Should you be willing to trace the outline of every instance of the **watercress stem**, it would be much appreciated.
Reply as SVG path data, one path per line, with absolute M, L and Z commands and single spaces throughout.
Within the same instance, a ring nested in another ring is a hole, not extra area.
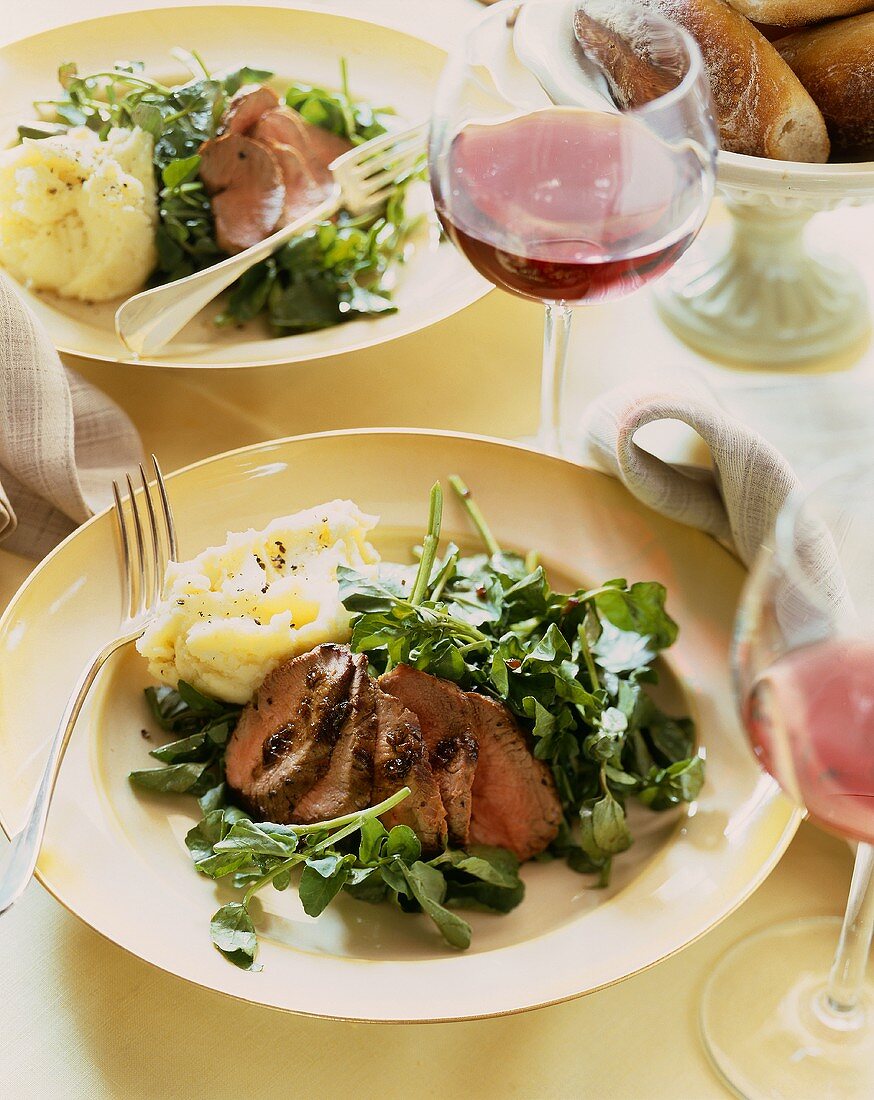
M 450 475 L 449 480 L 450 485 L 458 497 L 485 544 L 488 554 L 492 557 L 501 553 L 501 548 L 491 531 L 480 509 L 472 497 L 471 491 L 459 475 Z
M 78 78 L 84 81 L 102 77 L 125 83 L 133 83 L 145 88 L 153 90 L 159 94 L 167 96 L 172 95 L 173 89 L 141 75 L 115 70 L 110 71 L 100 71 Z
M 380 816 L 402 801 L 411 793 L 410 788 L 405 786 L 381 802 L 362 811 L 357 811 L 325 821 L 312 824 L 295 824 L 292 828 L 296 834 L 301 835 L 338 828 L 354 822 L 361 821 Z
M 284 870 L 288 870 L 303 862 L 313 854 L 333 846 L 340 841 L 360 829 L 365 820 L 379 816 L 396 805 L 411 793 L 409 787 L 404 787 L 380 803 L 363 811 L 354 812 L 334 819 L 308 826 L 295 826 L 295 832 L 301 835 L 327 829 L 335 830 L 322 840 L 307 849 L 295 853 L 272 868 L 248 887 L 244 895 L 242 905 L 246 908 L 254 895 L 271 882 Z
M 430 495 L 428 530 L 423 540 L 422 553 L 409 603 L 413 606 L 419 606 L 425 598 L 438 547 L 441 527 L 443 502 L 442 489 L 438 481 L 432 487 Z
M 578 634 L 581 650 L 591 682 L 593 691 L 599 690 L 601 686 L 596 667 L 587 639 L 584 626 L 580 626 Z

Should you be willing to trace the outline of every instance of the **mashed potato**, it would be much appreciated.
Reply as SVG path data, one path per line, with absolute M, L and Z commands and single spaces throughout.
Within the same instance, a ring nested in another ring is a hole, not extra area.
M 97 301 L 126 296 L 142 288 L 156 261 L 155 238 L 157 203 L 152 156 L 153 138 L 142 130 L 111 129 L 105 142 L 88 128 L 76 127 L 64 134 L 38 140 L 25 139 L 19 146 L 0 152 L 0 263 L 13 277 L 37 290 L 53 290 L 66 297 Z
M 340 602 L 336 571 L 340 564 L 360 569 L 380 560 L 366 537 L 378 520 L 361 512 L 353 502 L 338 500 L 276 520 L 263 530 L 229 534 L 224 545 L 208 548 L 190 561 L 169 564 L 165 598 L 156 617 L 136 646 L 149 661 L 149 671 L 159 680 L 174 687 L 180 678 L 213 697 L 246 704 L 265 677 L 278 663 L 326 641 L 348 640 L 350 617 Z

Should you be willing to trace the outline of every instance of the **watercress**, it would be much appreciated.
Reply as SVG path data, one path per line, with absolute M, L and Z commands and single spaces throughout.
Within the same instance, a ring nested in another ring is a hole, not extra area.
M 485 546 L 485 553 L 464 557 L 453 543 L 437 557 L 443 495 L 438 484 L 432 491 L 429 524 L 412 590 L 387 577 L 366 577 L 342 565 L 338 571 L 342 603 L 353 614 L 351 648 L 366 653 L 375 672 L 382 674 L 401 662 L 457 683 L 465 690 L 478 690 L 505 703 L 532 734 L 535 756 L 551 766 L 566 818 L 552 852 L 565 856 L 575 870 L 598 873 L 601 884 L 608 881 L 613 857 L 627 849 L 632 841 L 626 818 L 626 803 L 632 797 L 656 811 L 695 799 L 703 782 L 704 762 L 695 750 L 692 720 L 665 715 L 645 689 L 657 680 L 654 658 L 675 641 L 678 628 L 665 609 L 665 589 L 656 582 L 628 583 L 623 577 L 565 595 L 552 590 L 535 556 L 522 557 L 501 549 L 462 479 L 453 476 L 449 482 L 466 509 Z

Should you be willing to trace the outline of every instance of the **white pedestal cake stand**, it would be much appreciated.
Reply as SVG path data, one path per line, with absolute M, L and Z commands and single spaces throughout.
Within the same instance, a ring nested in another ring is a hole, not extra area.
M 706 238 L 695 262 L 681 263 L 659 287 L 656 294 L 660 316 L 679 337 L 704 355 L 752 364 L 775 366 L 803 363 L 833 355 L 860 341 L 870 327 L 870 309 L 865 285 L 849 263 L 835 255 L 809 252 L 804 237 L 804 228 L 812 214 L 844 205 L 860 205 L 874 198 L 874 162 L 821 165 L 774 161 L 739 154 L 719 153 L 718 185 L 732 215 L 728 241 Z

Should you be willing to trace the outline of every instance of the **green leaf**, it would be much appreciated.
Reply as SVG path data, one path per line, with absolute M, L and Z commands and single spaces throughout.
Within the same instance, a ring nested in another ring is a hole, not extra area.
M 580 843 L 583 850 L 592 860 L 599 861 L 605 857 L 623 852 L 630 847 L 632 840 L 627 824 L 624 809 L 611 793 L 607 793 L 602 798 L 585 803 L 580 812 Z
M 350 567 L 340 564 L 337 569 L 340 600 L 348 611 L 369 613 L 390 611 L 399 603 L 407 604 L 406 593 L 397 582 L 390 578 L 381 577 L 373 578 L 366 577 Z
M 161 175 L 164 186 L 172 190 L 193 179 L 197 176 L 201 161 L 200 154 L 195 154 L 189 157 L 170 161 L 162 170 Z
M 252 971 L 262 969 L 255 962 L 258 944 L 254 926 L 245 907 L 240 903 L 232 902 L 219 909 L 211 919 L 210 930 L 212 941 L 218 950 L 230 961 L 242 969 Z
M 446 904 L 453 907 L 506 913 L 516 907 L 524 896 L 524 885 L 518 875 L 519 864 L 517 858 L 505 849 L 475 845 L 469 852 L 448 850 L 430 861 L 430 865 L 442 869 L 446 880 Z
M 639 795 L 641 801 L 654 810 L 663 810 L 682 802 L 690 802 L 697 798 L 704 780 L 704 760 L 696 755 L 690 759 L 679 761 L 662 770 L 654 769 L 647 778 L 646 785 Z
M 452 946 L 458 949 L 465 949 L 470 945 L 471 931 L 469 924 L 457 915 L 444 907 L 442 903 L 446 895 L 446 883 L 439 870 L 417 860 L 411 867 L 402 865 L 401 869 L 410 891 L 423 910 L 437 926 L 446 941 Z
M 412 863 L 419 859 L 422 851 L 420 842 L 415 832 L 409 827 L 405 825 L 398 825 L 393 827 L 389 833 L 385 848 L 386 856 L 395 856 L 408 863 Z
M 600 615 L 622 631 L 647 637 L 656 651 L 670 646 L 676 640 L 678 629 L 676 624 L 667 613 L 664 608 L 666 592 L 664 586 L 656 582 L 640 582 L 634 584 L 628 589 L 615 588 L 594 597 Z
M 249 865 L 250 861 L 248 853 L 244 851 L 231 851 L 227 852 L 219 852 L 198 861 L 195 866 L 198 872 L 212 879 L 218 879 L 234 873 Z
M 266 830 L 270 825 L 260 825 L 246 818 L 236 822 L 222 839 L 215 844 L 215 852 L 242 850 L 254 855 L 285 858 L 294 853 L 297 846 L 297 836 L 287 831 L 279 835 L 271 835 Z
M 154 104 L 140 102 L 131 110 L 131 119 L 135 126 L 157 138 L 161 135 L 163 128 L 163 118 L 161 110 Z
M 198 799 L 201 811 L 206 814 L 215 809 L 221 809 L 225 807 L 227 790 L 225 782 L 220 782 L 213 786 L 207 789 Z
M 197 862 L 208 857 L 213 854 L 213 847 L 222 837 L 224 833 L 225 815 L 223 810 L 219 809 L 206 813 L 202 820 L 186 834 L 185 842 L 193 860 Z
M 200 692 L 184 680 L 179 680 L 176 690 L 181 700 L 194 712 L 206 715 L 223 715 L 227 708 L 221 703 Z
M 272 71 L 245 66 L 242 67 L 224 76 L 222 81 L 227 95 L 233 95 L 242 87 L 247 85 L 264 83 L 270 80 L 274 75 Z
M 205 765 L 201 763 L 179 763 L 167 767 L 130 772 L 129 778 L 132 783 L 142 789 L 156 792 L 171 793 L 183 793 L 192 789 L 205 769 Z
M 381 821 L 375 817 L 370 817 L 363 822 L 360 833 L 359 860 L 365 864 L 370 864 L 379 858 L 384 840 L 387 838 L 388 834 Z
M 151 756 L 165 763 L 170 764 L 203 760 L 205 755 L 209 754 L 209 748 L 204 752 L 206 739 L 204 733 L 198 733 L 150 751 Z
M 601 667 L 609 672 L 617 674 L 636 670 L 646 667 L 653 661 L 656 655 L 656 650 L 650 638 L 634 632 L 623 631 L 608 621 L 603 624 L 602 632 L 598 640 L 591 648 Z
M 312 917 L 319 916 L 344 885 L 348 876 L 347 867 L 341 863 L 337 864 L 332 874 L 327 877 L 308 862 L 302 872 L 298 888 L 299 897 L 305 912 Z

